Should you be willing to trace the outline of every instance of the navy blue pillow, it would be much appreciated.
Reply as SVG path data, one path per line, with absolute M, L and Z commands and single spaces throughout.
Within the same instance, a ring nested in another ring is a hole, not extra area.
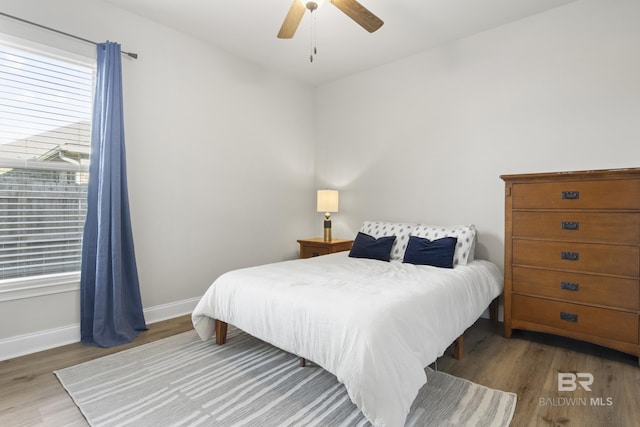
M 392 246 L 397 236 L 392 236 L 376 238 L 361 232 L 358 232 L 349 254 L 349 257 L 374 259 L 384 261 L 389 261 Z
M 453 268 L 453 259 L 457 241 L 457 237 L 445 237 L 431 241 L 427 239 L 414 236 L 410 236 L 404 256 L 403 262 L 420 265 L 428 265 L 446 268 Z

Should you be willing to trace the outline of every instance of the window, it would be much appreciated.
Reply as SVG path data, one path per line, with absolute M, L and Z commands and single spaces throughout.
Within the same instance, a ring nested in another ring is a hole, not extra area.
M 0 282 L 21 278 L 41 279 L 47 275 L 80 271 L 81 241 L 87 205 L 86 200 L 90 146 L 91 116 L 95 69 L 88 58 L 81 62 L 73 54 L 63 55 L 20 45 L 0 39 Z

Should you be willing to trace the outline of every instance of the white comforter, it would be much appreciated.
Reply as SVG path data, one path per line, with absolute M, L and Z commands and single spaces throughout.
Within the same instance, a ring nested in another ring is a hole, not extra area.
M 426 379 L 424 368 L 440 356 L 453 341 L 477 320 L 492 300 L 502 292 L 503 280 L 499 268 L 488 261 L 477 261 L 450 269 L 348 257 L 348 251 L 314 258 L 288 261 L 232 271 L 222 275 L 213 283 L 199 302 L 192 315 L 193 325 L 203 341 L 214 335 L 214 318 L 224 321 L 282 349 L 313 361 L 335 375 L 345 386 L 351 399 L 374 426 L 402 427 L 413 401 Z

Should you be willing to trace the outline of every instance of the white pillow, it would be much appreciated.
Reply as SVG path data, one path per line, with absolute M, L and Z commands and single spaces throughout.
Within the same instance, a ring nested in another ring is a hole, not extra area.
M 465 265 L 469 262 L 474 260 L 474 256 L 476 239 L 476 230 L 474 225 L 464 226 L 465 225 L 453 226 L 446 226 L 426 225 L 418 224 L 412 230 L 409 235 L 433 240 L 445 237 L 454 237 L 458 238 L 454 255 L 453 265 Z
M 375 238 L 390 236 L 396 236 L 396 237 L 391 250 L 390 259 L 402 261 L 403 260 L 410 233 L 415 224 L 409 223 L 397 223 L 378 221 L 365 221 L 359 231 Z

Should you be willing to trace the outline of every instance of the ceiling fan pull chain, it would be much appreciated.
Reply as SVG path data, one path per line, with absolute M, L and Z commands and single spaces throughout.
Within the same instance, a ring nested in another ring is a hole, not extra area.
M 310 62 L 313 62 L 314 54 L 316 53 L 315 44 L 315 14 L 313 13 L 314 9 L 310 8 L 311 19 L 310 22 Z
M 318 23 L 316 20 L 316 15 L 318 15 L 314 13 L 313 15 L 312 13 L 313 19 L 313 54 L 316 55 L 318 54 L 318 50 L 316 47 L 318 43 Z
M 317 53 L 317 23 L 316 18 L 314 13 L 313 18 L 313 52 L 315 56 Z

